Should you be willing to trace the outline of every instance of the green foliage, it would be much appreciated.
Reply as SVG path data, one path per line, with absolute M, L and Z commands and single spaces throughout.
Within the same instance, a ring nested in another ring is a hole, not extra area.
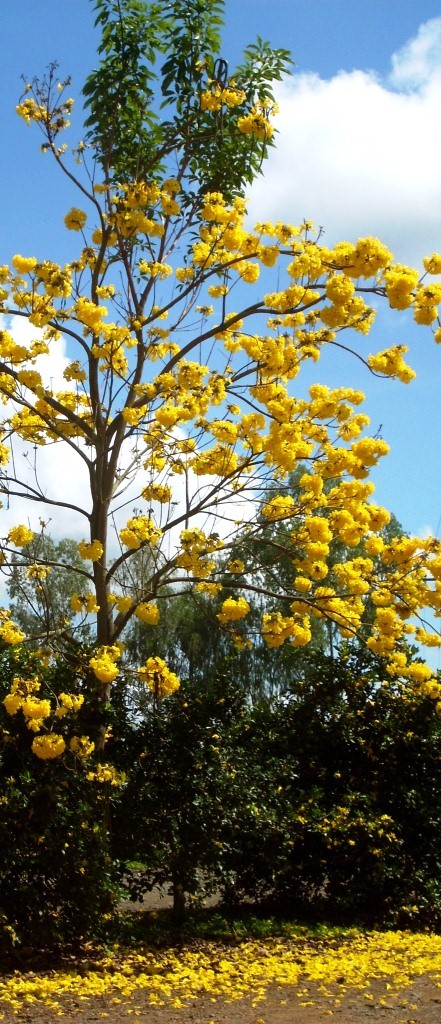
M 153 110 L 155 73 L 153 69 L 157 55 L 164 47 L 171 22 L 162 16 L 164 3 L 147 3 L 142 0 L 96 0 L 95 7 L 97 14 L 95 24 L 102 27 L 102 36 L 98 51 L 102 58 L 99 68 L 91 73 L 83 88 L 86 105 L 90 112 L 85 124 L 90 131 L 90 138 L 99 151 L 99 157 L 107 173 L 112 168 L 116 176 L 128 181 L 143 175 L 144 171 L 155 159 L 161 138 L 158 116 Z
M 304 662 L 304 681 L 295 681 L 281 699 L 249 704 L 233 676 L 207 680 L 204 688 L 188 682 L 168 701 L 150 711 L 114 749 L 115 758 L 130 758 L 128 787 L 114 821 L 113 840 L 116 856 L 126 862 L 136 858 L 146 866 L 132 879 L 131 892 L 136 897 L 157 883 L 173 893 L 178 911 L 182 912 L 184 894 L 191 902 L 217 889 L 230 905 L 246 900 L 272 900 L 274 906 L 309 919 L 407 926 L 438 926 L 441 919 L 441 895 L 438 884 L 441 849 L 439 833 L 441 728 L 433 699 L 413 694 L 395 684 L 383 689 L 373 661 L 356 651 L 338 659 L 317 652 Z
M 219 677 L 202 688 L 188 682 L 167 701 L 156 703 L 152 700 L 141 725 L 134 725 L 130 734 L 114 738 L 113 759 L 124 764 L 130 774 L 124 797 L 116 812 L 112 828 L 113 849 L 118 860 L 128 863 L 135 858 L 146 864 L 145 871 L 137 871 L 130 884 L 130 893 L 137 898 L 157 884 L 172 892 L 176 916 L 182 916 L 185 899 L 198 897 L 217 888 L 223 857 L 222 834 L 231 799 L 234 795 L 222 737 L 229 736 L 234 722 L 242 719 L 245 701 L 235 687 Z
M 82 764 L 75 765 L 73 759 L 38 760 L 31 750 L 31 735 L 20 715 L 16 715 L 0 728 L 0 876 L 2 881 L 0 899 L 0 949 L 50 947 L 103 933 L 113 914 L 116 895 L 114 868 L 109 856 L 107 837 L 108 799 L 107 789 L 89 780 Z M 27 674 L 32 665 L 25 652 L 13 654 L 10 648 L 0 654 L 0 703 L 9 690 L 14 676 Z M 68 667 L 60 664 L 54 669 L 48 669 L 42 683 L 42 692 L 58 693 L 72 686 Z
M 79 555 L 77 542 L 69 538 L 65 538 L 56 543 L 47 534 L 41 533 L 28 546 L 25 560 L 17 553 L 12 559 L 12 566 L 7 583 L 12 616 L 28 637 L 38 637 L 40 644 L 56 630 L 69 635 L 72 631 L 70 623 L 73 617 L 70 599 L 75 592 L 87 589 L 87 574 L 84 567 L 84 562 Z M 36 571 L 35 575 L 29 575 L 29 560 L 33 561 Z M 37 569 L 47 567 L 51 570 L 40 578 Z M 83 626 L 80 633 L 82 640 L 87 640 L 87 629 Z
M 173 21 L 174 34 L 169 43 L 169 50 L 167 58 L 161 69 L 162 77 L 161 90 L 165 103 L 174 101 L 178 115 L 188 115 L 194 98 L 193 94 L 201 79 L 201 71 L 197 68 L 198 63 L 209 62 L 210 73 L 214 73 L 213 55 L 219 53 L 221 42 L 220 30 L 223 24 L 222 14 L 224 5 L 223 0 L 213 0 L 208 4 L 203 0 L 175 0 L 167 5 Z
M 287 73 L 292 63 L 288 50 L 274 50 L 260 39 L 245 51 L 243 63 L 234 73 L 220 54 L 223 0 L 195 0 L 151 3 L 146 0 L 95 0 L 96 22 L 102 29 L 99 66 L 89 75 L 83 90 L 88 116 L 86 122 L 88 137 L 107 176 L 122 181 L 154 178 L 167 172 L 179 177 L 183 188 L 181 201 L 194 205 L 200 195 L 208 191 L 222 191 L 227 202 L 240 194 L 258 173 L 272 143 L 271 138 L 255 139 L 242 134 L 237 125 L 237 112 L 225 105 L 218 111 L 204 110 L 201 105 L 201 91 L 223 87 L 233 78 L 237 87 L 244 91 L 243 113 L 247 113 L 257 101 L 268 109 L 274 104 L 273 85 Z M 158 54 L 165 57 L 160 69 L 156 69 Z
M 240 819 L 232 824 L 236 854 L 231 867 L 236 883 L 236 897 L 269 894 L 294 913 L 345 922 L 361 920 L 367 923 L 438 925 L 441 918 L 441 904 L 438 884 L 441 849 L 437 824 L 440 812 L 440 724 L 434 701 L 395 687 L 383 688 L 371 666 L 358 675 L 356 659 L 338 660 L 316 655 L 313 669 L 303 685 L 294 684 L 290 698 L 271 709 L 262 706 L 252 714 L 253 723 L 244 723 L 238 748 L 253 741 L 248 763 L 238 787 L 253 798 L 238 804 Z

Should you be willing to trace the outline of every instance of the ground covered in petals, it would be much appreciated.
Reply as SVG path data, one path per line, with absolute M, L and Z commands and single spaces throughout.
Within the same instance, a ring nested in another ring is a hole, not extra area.
M 322 935 L 291 926 L 281 938 L 224 943 L 199 940 L 177 948 L 128 950 L 117 947 L 93 954 L 91 949 L 71 962 L 49 969 L 5 972 L 0 981 L 0 1019 L 4 1022 L 47 1024 L 54 1020 L 84 1024 L 105 1019 L 111 1024 L 132 1019 L 158 1024 L 269 1024 L 305 1024 L 334 1016 L 342 1024 L 356 1024 L 368 1021 L 387 1021 L 393 1024 L 439 1024 L 441 1017 L 441 936 L 400 932 L 323 931 Z

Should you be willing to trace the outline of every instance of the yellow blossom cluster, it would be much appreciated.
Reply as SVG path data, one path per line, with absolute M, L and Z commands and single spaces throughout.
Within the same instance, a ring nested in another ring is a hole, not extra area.
M 194 588 L 196 592 L 201 593 L 210 597 L 215 597 L 218 593 L 222 591 L 222 584 L 218 583 L 204 581 L 196 583 Z
M 160 612 L 158 606 L 151 602 L 142 602 L 135 608 L 135 614 L 138 619 L 145 624 L 154 626 L 158 624 L 160 619 Z
M 294 499 L 291 495 L 277 495 L 268 502 L 262 509 L 262 515 L 271 522 L 283 520 L 292 516 L 296 507 L 296 503 Z
M 29 677 L 15 676 L 12 681 L 10 691 L 3 700 L 3 704 L 7 713 L 12 717 L 20 711 L 23 715 L 26 726 L 32 732 L 38 734 L 33 738 L 32 749 L 36 756 L 43 760 L 52 760 L 62 755 L 66 749 L 66 742 L 64 737 L 48 728 L 48 720 L 51 716 L 55 719 L 77 714 L 83 705 L 85 697 L 81 694 L 68 693 L 60 692 L 53 707 L 49 698 L 40 696 L 42 684 L 38 676 Z M 71 742 L 71 751 L 76 746 Z M 89 752 L 93 749 L 93 742 Z M 87 737 L 82 737 L 85 742 Z
M 84 696 L 81 694 L 73 695 L 75 694 L 68 694 L 61 692 L 58 697 L 58 706 L 55 712 L 56 717 L 63 717 L 68 714 L 78 712 L 84 703 Z
M 86 736 L 77 736 L 75 735 L 70 739 L 69 748 L 72 753 L 82 761 L 87 759 L 95 750 L 95 743 Z
M 170 695 L 178 689 L 180 685 L 180 681 L 176 674 L 169 669 L 164 660 L 159 657 L 149 657 L 144 666 L 138 669 L 138 675 L 141 681 L 145 683 L 152 692 L 156 698 L 162 698 Z
M 121 787 L 126 782 L 126 776 L 124 772 L 119 772 L 111 764 L 105 763 L 98 763 L 94 769 L 89 771 L 86 775 L 87 780 L 103 785 L 109 785 L 112 787 Z
M 93 671 L 96 678 L 104 684 L 108 684 L 114 681 L 118 674 L 119 669 L 116 663 L 121 656 L 121 646 L 116 645 L 102 645 L 89 660 L 89 664 Z
M 151 483 L 142 490 L 142 497 L 147 501 L 156 501 L 160 503 L 169 503 L 172 497 L 172 489 L 169 485 L 165 485 L 157 483 Z
M 415 378 L 415 373 L 403 358 L 403 354 L 409 350 L 405 345 L 397 345 L 368 357 L 368 364 L 371 370 L 402 381 L 402 382 L 407 383 Z
M 124 546 L 132 550 L 137 550 L 144 544 L 156 545 L 160 539 L 163 531 L 156 525 L 152 519 L 143 515 L 128 519 L 126 527 L 121 530 L 119 535 L 121 541 Z
M 29 579 L 37 581 L 37 583 L 40 583 L 47 578 L 51 570 L 50 566 L 40 563 L 31 563 L 26 570 L 26 574 Z
M 250 606 L 246 599 L 241 596 L 236 599 L 232 598 L 228 598 L 223 602 L 221 612 L 216 616 L 223 626 L 230 622 L 235 622 L 241 620 L 246 617 L 250 610 Z
M 184 569 L 193 576 L 199 578 L 206 578 L 215 568 L 216 562 L 209 556 L 223 547 L 223 543 L 217 535 L 209 536 L 199 528 L 193 527 L 181 531 L 180 536 L 181 549 L 176 558 L 177 566 Z
M 108 596 L 108 601 L 110 605 L 114 604 L 118 612 L 124 614 L 132 608 L 133 604 L 133 599 L 129 595 L 117 594 L 110 592 Z
M 48 699 L 40 699 L 37 695 L 41 688 L 41 684 L 38 678 L 26 679 L 19 677 L 14 677 L 10 691 L 2 701 L 8 714 L 15 715 L 20 709 L 24 716 L 27 727 L 32 731 L 39 732 L 44 722 L 51 714 L 51 705 Z
M 218 112 L 224 106 L 231 108 L 242 105 L 246 99 L 246 95 L 244 91 L 236 86 L 233 78 L 226 86 L 222 87 L 217 83 L 213 82 L 211 88 L 201 92 L 200 99 L 201 109 L 205 111 Z
M 25 635 L 22 631 L 11 619 L 9 610 L 7 609 L 0 608 L 0 640 L 13 646 L 20 644 L 24 640 Z
M 104 549 L 102 543 L 96 539 L 89 543 L 83 540 L 78 545 L 78 549 L 79 553 L 84 560 L 89 559 L 92 561 L 97 561 L 102 557 Z
M 234 574 L 242 574 L 245 569 L 245 564 L 240 558 L 235 558 L 227 563 L 227 571 Z
M 64 739 L 61 735 L 54 733 L 49 733 L 35 736 L 32 743 L 32 750 L 40 760 L 52 760 L 61 756 L 64 752 L 66 748 L 66 744 Z
M 18 547 L 24 547 L 31 543 L 34 537 L 34 532 L 24 525 L 18 525 L 18 526 L 11 528 L 8 534 L 8 541 Z
M 81 595 L 75 592 L 70 599 L 70 603 L 72 610 L 76 613 L 80 613 L 91 614 L 99 611 L 99 606 L 97 603 L 95 594 L 91 592 Z
M 65 216 L 64 219 L 65 226 L 70 230 L 81 231 L 85 225 L 87 220 L 87 214 L 82 210 L 72 207 Z
M 243 134 L 253 136 L 261 140 L 266 139 L 270 139 L 274 133 L 274 127 L 268 118 L 278 112 L 277 104 L 271 104 L 270 110 L 262 104 L 258 103 L 252 109 L 249 113 L 239 118 L 237 123 L 239 131 Z
M 311 631 L 310 622 L 308 616 L 301 617 L 297 614 L 286 617 L 277 611 L 272 613 L 264 613 L 262 623 L 262 635 L 267 645 L 271 649 L 281 647 L 288 640 L 294 646 L 305 646 L 311 641 Z

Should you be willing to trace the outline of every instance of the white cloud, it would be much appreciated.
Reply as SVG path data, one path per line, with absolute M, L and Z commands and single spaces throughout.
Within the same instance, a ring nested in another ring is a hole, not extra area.
M 397 260 L 420 263 L 423 255 L 441 249 L 441 178 L 437 153 L 439 113 L 441 106 L 441 17 L 422 24 L 417 36 L 392 57 L 392 72 L 387 80 L 381 80 L 373 71 L 342 71 L 327 81 L 313 74 L 295 74 L 280 87 L 278 98 L 281 110 L 276 123 L 280 131 L 275 149 L 266 164 L 265 175 L 256 182 L 251 193 L 250 214 L 252 220 L 277 219 L 297 223 L 306 218 L 325 229 L 324 242 L 329 245 L 344 237 L 352 239 L 364 234 L 378 235 L 389 245 Z
M 399 89 L 414 88 L 430 85 L 432 79 L 441 76 L 441 16 L 430 20 L 420 25 L 416 36 L 407 43 L 396 53 L 392 55 L 391 61 L 392 71 L 389 79 L 392 84 Z

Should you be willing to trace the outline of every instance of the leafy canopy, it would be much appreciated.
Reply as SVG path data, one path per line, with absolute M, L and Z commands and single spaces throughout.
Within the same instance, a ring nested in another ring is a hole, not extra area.
M 223 4 L 220 0 L 179 0 L 147 3 L 142 0 L 98 0 L 96 23 L 102 27 L 102 38 L 99 48 L 101 63 L 88 77 L 83 90 L 89 112 L 86 124 L 106 174 L 122 181 L 152 178 L 165 173 L 178 162 L 188 185 L 182 194 L 194 201 L 206 191 L 219 190 L 230 200 L 252 182 L 272 144 L 272 131 L 268 126 L 259 138 L 254 132 L 244 136 L 239 129 L 235 112 L 237 105 L 245 115 L 257 109 L 263 114 L 274 107 L 273 84 L 287 73 L 292 62 L 288 50 L 275 50 L 260 39 L 245 50 L 243 63 L 233 73 L 220 53 Z

